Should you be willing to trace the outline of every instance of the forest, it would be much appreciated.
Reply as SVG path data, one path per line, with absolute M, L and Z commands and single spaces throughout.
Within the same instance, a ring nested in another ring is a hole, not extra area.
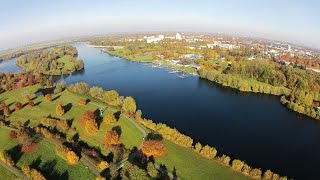
M 48 49 L 28 53 L 23 55 L 18 58 L 16 64 L 21 67 L 27 71 L 32 71 L 36 73 L 40 73 L 54 75 L 68 74 L 73 72 L 84 68 L 84 64 L 82 60 L 77 59 L 78 53 L 76 48 L 71 46 L 59 46 L 61 47 L 56 47 L 51 50 L 46 50 Z

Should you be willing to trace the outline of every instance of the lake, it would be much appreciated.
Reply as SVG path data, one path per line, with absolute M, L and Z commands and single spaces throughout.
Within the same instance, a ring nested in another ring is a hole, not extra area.
M 244 161 L 253 167 L 258 167 L 264 170 L 269 169 L 280 174 L 296 179 L 320 179 L 319 167 L 320 157 L 320 122 L 294 112 L 281 105 L 278 97 L 270 95 L 247 93 L 219 86 L 212 82 L 193 76 L 181 78 L 165 69 L 153 68 L 145 64 L 128 61 L 102 53 L 100 49 L 91 48 L 79 43 L 74 46 L 77 46 L 79 57 L 85 61 L 85 69 L 62 78 L 68 83 L 83 81 L 94 86 L 100 86 L 107 90 L 114 89 L 124 96 L 132 96 L 136 99 L 138 107 L 142 110 L 143 116 L 158 122 L 163 122 L 177 129 L 181 132 L 192 137 L 196 141 L 200 141 L 203 145 L 208 144 L 217 148 L 219 154 L 226 154 Z M 0 71 L 17 72 L 14 60 L 0 63 Z

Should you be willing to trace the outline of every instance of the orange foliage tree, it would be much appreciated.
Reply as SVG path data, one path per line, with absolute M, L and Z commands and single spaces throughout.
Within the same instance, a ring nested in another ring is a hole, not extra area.
M 24 98 L 25 102 L 28 102 L 32 99 L 28 96 L 30 95 L 25 95 Z
M 3 109 L 3 113 L 7 118 L 10 114 L 10 110 L 8 106 L 4 106 Z
M 15 111 L 17 111 L 23 108 L 23 107 L 22 103 L 18 102 L 16 102 L 15 105 Z
M 156 158 L 157 157 L 159 157 L 165 154 L 166 149 L 162 141 L 150 140 L 146 140 L 148 141 L 144 141 L 144 142 L 141 149 L 142 152 L 145 156 L 150 157 L 152 156 Z
M 104 141 L 105 145 L 115 145 L 120 143 L 120 139 L 119 135 L 116 131 L 112 130 L 110 132 L 109 130 L 106 134 L 105 139 Z
M 76 153 L 70 150 L 67 152 L 67 156 L 66 159 L 67 157 L 67 162 L 72 165 L 75 164 L 77 164 L 79 160 L 79 158 Z
M 58 104 L 56 107 L 56 113 L 59 117 L 60 116 L 64 114 L 64 108 L 62 104 Z
M 78 103 L 79 106 L 83 106 L 87 104 L 87 100 L 82 98 L 82 99 L 79 100 Z
M 89 134 L 93 135 L 93 134 L 97 133 L 98 129 L 98 126 L 96 122 L 96 118 L 95 114 L 91 111 L 88 111 L 84 112 L 84 113 L 82 117 L 81 122 L 84 127 L 86 132 Z

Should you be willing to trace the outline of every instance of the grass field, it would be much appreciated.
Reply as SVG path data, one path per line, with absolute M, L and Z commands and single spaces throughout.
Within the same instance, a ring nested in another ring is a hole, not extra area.
M 39 122 L 42 117 L 52 115 L 50 116 L 72 121 L 72 127 L 75 127 L 79 133 L 79 138 L 92 146 L 100 147 L 102 151 L 105 155 L 109 152 L 103 146 L 103 140 L 105 136 L 106 131 L 112 129 L 113 126 L 120 126 L 122 130 L 121 141 L 127 148 L 131 148 L 135 146 L 139 146 L 142 141 L 143 135 L 132 123 L 128 122 L 126 118 L 121 115 L 119 119 L 114 125 L 107 125 L 102 122 L 99 129 L 98 133 L 94 135 L 88 135 L 80 124 L 80 120 L 83 113 L 87 110 L 95 111 L 101 108 L 95 105 L 96 104 L 102 107 L 107 107 L 104 113 L 111 112 L 109 111 L 115 112 L 115 110 L 111 108 L 108 108 L 105 104 L 95 101 L 95 104 L 90 103 L 84 106 L 78 106 L 77 103 L 81 97 L 77 94 L 71 93 L 67 90 L 58 95 L 52 95 L 53 101 L 50 103 L 45 102 L 43 96 L 35 97 L 34 93 L 41 87 L 37 85 L 36 86 L 28 87 L 17 90 L 7 92 L 0 94 L 0 100 L 5 102 L 10 108 L 12 111 L 14 108 L 14 103 L 18 101 L 24 103 L 23 94 L 29 94 L 31 98 L 36 98 L 33 100 L 36 105 L 35 107 L 31 107 L 27 105 L 22 109 L 16 112 L 13 111 L 11 115 L 7 118 L 12 122 L 18 122 L 27 123 L 31 126 L 36 126 Z M 61 116 L 57 116 L 55 113 L 56 104 L 62 103 L 65 106 L 67 110 L 65 114 Z
M 182 179 L 200 179 L 204 180 L 209 179 L 218 179 L 216 180 L 225 179 L 240 180 L 245 179 L 249 179 L 249 178 L 237 172 L 232 171 L 229 167 L 224 166 L 213 160 L 208 160 L 197 154 L 192 150 L 187 148 L 181 147 L 169 141 L 165 140 L 165 145 L 167 149 L 166 155 L 156 160 L 157 164 L 164 163 L 169 171 L 173 172 L 175 167 L 177 176 Z
M 1 127 L 0 132 L 1 137 L 0 146 L 0 150 L 7 150 L 12 152 L 11 155 L 16 162 L 16 166 L 20 168 L 23 164 L 30 165 L 33 167 L 37 167 L 47 178 L 70 179 L 77 179 L 81 178 L 90 179 L 94 179 L 94 174 L 81 163 L 74 165 L 70 165 L 66 163 L 66 161 L 57 156 L 55 152 L 55 146 L 51 143 L 45 140 L 41 140 L 35 150 L 29 153 L 20 154 L 20 153 L 15 151 L 17 145 L 14 141 L 10 139 L 8 135 L 10 130 Z M 5 171 L 9 173 L 6 169 Z
M 0 166 L 0 179 L 7 180 L 13 180 L 18 179 L 17 177 L 6 169 L 4 167 Z
M 153 60 L 151 56 L 137 55 L 125 55 L 119 52 L 122 50 L 116 50 L 114 51 L 104 51 L 107 53 L 113 56 L 115 56 L 125 59 L 132 61 L 141 62 L 152 62 Z
M 62 62 L 64 65 L 63 64 L 63 69 L 70 70 L 72 69 L 73 65 L 74 64 L 70 61 L 73 57 L 69 55 L 66 55 L 62 57 L 57 60 L 58 62 Z

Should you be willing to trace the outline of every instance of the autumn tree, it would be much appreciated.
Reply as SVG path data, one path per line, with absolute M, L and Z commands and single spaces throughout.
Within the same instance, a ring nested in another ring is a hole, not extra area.
M 52 96 L 50 94 L 46 94 L 45 97 L 45 101 L 49 103 L 52 102 Z
M 66 159 L 67 157 L 67 162 L 72 165 L 77 164 L 79 160 L 79 159 L 78 155 L 74 152 L 70 150 L 67 152 L 67 156 Z
M 237 171 L 241 172 L 242 169 L 244 165 L 244 164 L 245 163 L 240 160 L 236 159 L 232 161 L 232 169 L 236 170 Z
M 29 103 L 28 102 L 32 99 L 28 96 L 30 95 L 24 95 L 24 98 L 25 102 Z
M 28 104 L 30 107 L 34 107 L 35 105 L 33 101 L 31 99 L 28 103 Z
M 141 170 L 138 166 L 131 164 L 129 161 L 127 164 L 126 162 L 121 170 L 121 175 L 122 179 L 127 180 L 149 180 L 147 173 L 142 168 Z
M 98 130 L 98 126 L 96 122 L 96 118 L 95 114 L 91 111 L 86 111 L 82 116 L 81 122 L 84 127 L 86 132 L 91 135 L 96 134 Z
M 142 152 L 145 156 L 150 157 L 152 156 L 156 158 L 161 156 L 165 154 L 166 149 L 162 141 L 150 140 L 146 140 L 148 141 L 144 141 L 141 150 Z
M 3 108 L 3 112 L 4 116 L 8 117 L 10 114 L 10 110 L 8 106 L 4 106 Z
M 65 112 L 64 113 L 64 108 L 62 104 L 61 103 L 57 105 L 56 108 L 56 113 L 58 116 L 62 116 Z
M 23 107 L 22 103 L 18 102 L 16 102 L 15 105 L 15 111 L 17 111 L 23 108 Z
M 83 98 L 81 98 L 78 102 L 79 107 L 80 106 L 83 106 L 87 104 L 87 100 Z
M 120 104 L 119 100 L 119 96 L 118 92 L 117 92 L 114 90 L 109 90 L 111 91 L 106 91 L 104 97 L 105 97 L 105 101 L 108 105 L 115 106 L 119 106 Z
M 209 159 L 213 159 L 216 155 L 217 154 L 217 150 L 214 148 L 207 145 L 205 146 L 201 149 L 200 154 Z
M 133 115 L 136 111 L 136 104 L 135 100 L 132 97 L 128 96 L 130 97 L 126 97 L 123 102 L 122 111 L 123 112 L 129 115 Z
M 202 146 L 199 142 L 197 143 L 196 143 L 195 147 L 195 151 L 198 153 L 200 153 L 201 149 L 202 151 Z
M 120 137 L 118 133 L 116 131 L 112 130 L 110 131 L 108 131 L 105 136 L 104 144 L 107 145 L 115 145 L 120 143 Z
M 102 171 L 108 168 L 109 167 L 109 163 L 105 161 L 102 160 L 102 162 L 101 160 L 97 166 L 100 171 Z
M 111 124 L 111 125 L 115 123 L 116 123 L 117 120 L 116 119 L 114 113 L 110 112 L 108 113 L 104 116 L 103 121 L 107 124 Z

